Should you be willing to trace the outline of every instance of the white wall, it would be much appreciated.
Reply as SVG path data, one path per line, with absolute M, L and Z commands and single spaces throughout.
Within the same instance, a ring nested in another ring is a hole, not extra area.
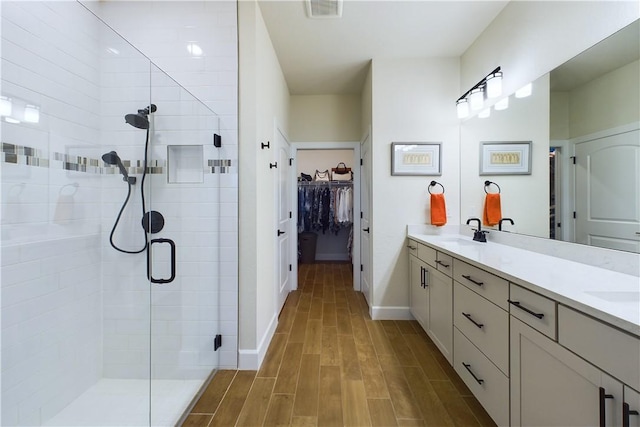
M 290 130 L 289 135 L 292 141 L 299 142 L 308 142 L 329 141 L 333 142 L 348 141 L 359 141 L 361 137 L 361 100 L 359 95 L 292 95 L 290 102 Z
M 492 110 L 489 119 L 472 118 L 462 123 L 461 130 L 461 172 L 461 214 L 463 223 L 470 217 L 482 218 L 485 194 L 484 189 L 484 181 L 489 180 L 498 184 L 501 189 L 501 199 L 502 217 L 514 219 L 515 226 L 507 224 L 506 229 L 529 235 L 544 237 L 549 237 L 549 78 L 548 74 L 534 82 L 531 96 L 520 99 L 510 96 L 508 109 L 499 111 Z M 496 142 L 519 141 L 531 141 L 531 175 L 479 175 L 480 149 L 482 141 Z M 487 190 L 494 193 L 496 187 L 492 186 Z
M 509 3 L 472 45 L 461 57 L 461 88 L 463 92 L 472 86 L 497 66 L 501 66 L 504 73 L 503 92 L 509 95 L 525 84 L 535 80 L 584 50 L 632 22 L 640 17 L 640 9 L 636 1 L 517 1 Z M 455 102 L 456 97 L 449 102 Z
M 604 75 L 572 90 L 569 94 L 569 116 L 570 138 L 575 138 L 638 121 L 640 117 L 640 105 L 637 94 L 640 94 L 640 61 L 633 62 Z
M 400 60 L 374 59 L 372 67 L 372 115 L 373 119 L 372 162 L 372 235 L 373 307 L 402 308 L 408 313 L 408 256 L 405 248 L 406 225 L 430 223 L 427 187 L 432 178 L 442 183 L 446 189 L 448 224 L 459 224 L 459 130 L 454 101 L 459 95 L 459 62 L 457 58 L 436 59 L 404 59 Z M 390 176 L 390 144 L 396 142 L 442 142 L 442 176 L 422 176 L 416 177 Z
M 239 299 L 241 303 L 239 307 L 239 368 L 244 369 L 256 369 L 262 361 L 277 321 L 275 294 L 275 263 L 276 216 L 275 195 L 277 170 L 269 169 L 269 163 L 276 161 L 275 133 L 274 122 L 278 124 L 285 133 L 288 129 L 289 95 L 287 87 L 259 8 L 255 1 L 243 1 L 238 4 L 240 58 L 240 79 L 240 180 L 239 223 L 243 224 L 239 231 L 239 250 L 242 255 L 239 264 L 240 278 Z M 260 142 L 272 141 L 270 149 L 260 150 Z

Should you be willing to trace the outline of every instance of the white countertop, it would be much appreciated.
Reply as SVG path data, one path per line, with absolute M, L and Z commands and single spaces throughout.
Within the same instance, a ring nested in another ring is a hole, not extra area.
M 471 237 L 455 234 L 430 235 L 409 232 L 408 237 L 500 276 L 512 282 L 553 299 L 567 306 L 574 308 L 640 337 L 640 278 L 634 276 L 509 246 L 493 242 L 482 243 L 473 241 Z

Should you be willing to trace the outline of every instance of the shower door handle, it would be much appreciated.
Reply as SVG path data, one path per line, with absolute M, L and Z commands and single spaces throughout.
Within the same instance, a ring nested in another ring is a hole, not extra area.
M 170 283 L 175 279 L 176 271 L 176 248 L 175 243 L 170 239 L 160 238 L 158 239 L 152 239 L 149 244 L 147 252 L 147 278 L 153 283 L 165 284 Z M 154 244 L 161 244 L 163 243 L 167 243 L 170 245 L 171 253 L 170 255 L 171 269 L 170 277 L 167 279 L 159 279 L 152 277 L 151 267 L 152 263 L 151 256 L 151 246 Z

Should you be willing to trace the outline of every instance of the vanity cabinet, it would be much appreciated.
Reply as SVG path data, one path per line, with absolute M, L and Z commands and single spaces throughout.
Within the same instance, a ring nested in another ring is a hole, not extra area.
M 511 426 L 622 426 L 623 384 L 516 318 L 512 316 L 510 321 L 511 375 Z
M 453 301 L 452 280 L 449 272 L 452 270 L 453 264 L 451 257 L 410 239 L 408 244 L 409 252 L 410 280 L 410 311 L 449 362 L 452 363 L 453 333 L 452 309 Z
M 626 385 L 624 388 L 624 397 L 622 419 L 622 423 L 623 427 L 640 427 L 640 393 L 633 390 Z
M 467 256 L 456 256 L 456 251 L 410 241 L 411 289 L 411 311 L 494 421 L 501 426 L 593 426 L 640 427 L 640 336 L 633 330 L 621 329 L 606 322 L 607 317 L 596 319 L 597 313 L 566 297 L 555 300 L 547 291 L 553 291 L 537 283 L 536 274 L 527 275 L 528 264 L 514 268 L 518 262 L 510 250 L 498 249 L 499 253 L 466 250 Z M 500 268 L 490 262 L 501 257 L 507 261 L 512 271 L 501 278 Z M 567 275 L 562 286 L 581 286 Z M 593 284 L 604 282 L 597 271 L 593 271 Z M 520 275 L 514 275 L 513 271 L 526 271 Z M 623 283 L 629 283 L 628 278 L 620 277 Z
M 509 401 L 509 315 L 506 309 L 509 295 L 509 284 L 504 279 L 454 258 L 454 368 L 468 387 L 498 425 L 509 425 L 509 405 L 504 403 Z

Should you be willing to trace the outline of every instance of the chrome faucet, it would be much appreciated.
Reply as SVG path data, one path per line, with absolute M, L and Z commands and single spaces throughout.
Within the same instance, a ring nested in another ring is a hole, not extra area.
M 500 231 L 502 231 L 502 223 L 503 221 L 507 221 L 511 223 L 511 225 L 514 225 L 514 221 L 510 218 L 503 218 L 499 220 L 498 229 Z
M 473 240 L 475 241 L 482 242 L 486 242 L 486 235 L 484 235 L 488 232 L 486 231 L 481 230 L 481 220 L 478 218 L 469 218 L 466 223 L 468 225 L 472 222 L 473 222 L 477 221 L 478 225 L 478 229 L 474 229 L 474 233 Z

